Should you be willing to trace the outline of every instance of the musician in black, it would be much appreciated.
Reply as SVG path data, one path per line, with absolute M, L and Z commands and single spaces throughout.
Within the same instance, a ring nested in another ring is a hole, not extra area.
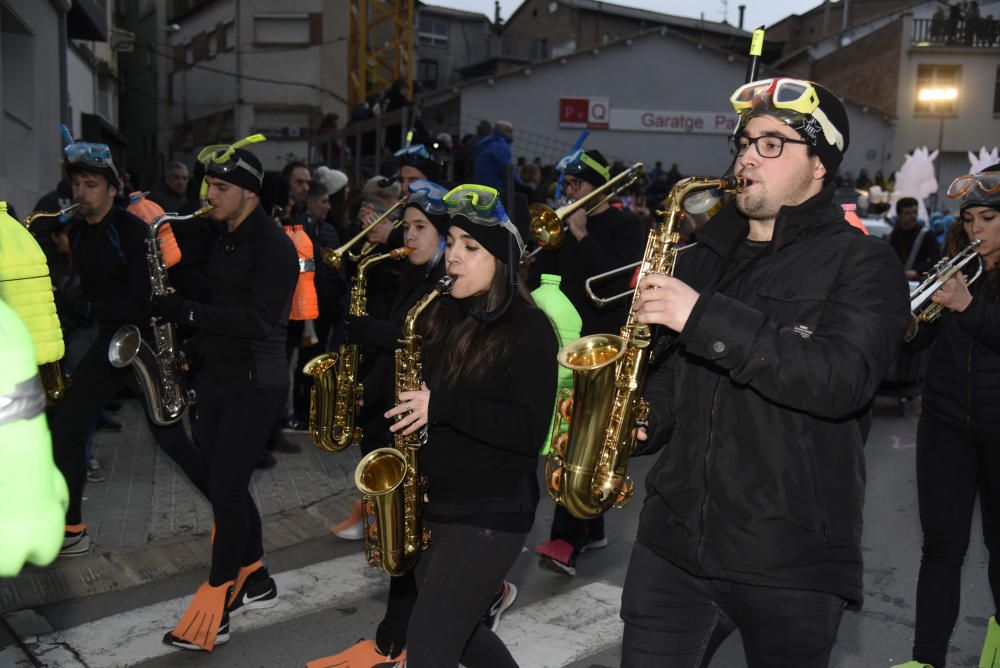
M 554 274 L 562 277 L 561 287 L 582 318 L 581 335 L 604 333 L 617 334 L 626 320 L 627 304 L 623 302 L 600 308 L 585 293 L 585 282 L 589 277 L 635 262 L 641 258 L 645 237 L 642 222 L 632 213 L 608 202 L 600 203 L 609 193 L 597 194 L 591 201 L 567 216 L 563 245 L 555 250 L 543 250 L 535 256 L 531 270 L 535 285 L 540 274 Z M 577 558 L 586 550 L 607 546 L 603 516 L 588 520 L 576 519 L 561 506 L 556 506 L 550 540 L 535 547 L 541 555 L 540 565 L 563 574 L 575 575 Z M 608 182 L 611 176 L 608 162 L 598 150 L 577 151 L 562 161 L 563 175 L 562 188 L 569 199 L 578 200 L 590 194 Z M 610 293 L 617 293 L 628 289 L 629 277 L 624 276 L 601 286 Z
M 646 493 L 622 598 L 623 636 L 622 665 L 628 668 L 707 667 L 720 643 L 738 628 L 749 666 L 820 668 L 827 666 L 845 606 L 859 607 L 863 597 L 861 537 L 865 479 L 864 448 L 874 394 L 905 333 L 909 319 L 907 287 L 891 248 L 848 225 L 833 198 L 836 172 L 849 141 L 848 115 L 842 101 L 820 85 L 791 78 L 748 83 L 731 97 L 740 116 L 734 173 L 748 185 L 697 232 L 697 243 L 679 253 L 674 276 L 651 274 L 642 278 L 634 312 L 639 323 L 663 325 L 645 393 L 650 409 L 649 449 L 663 447 L 646 480 Z
M 73 261 L 79 273 L 81 300 L 72 304 L 78 313 L 60 313 L 64 317 L 79 317 L 96 321 L 98 333 L 95 340 L 74 369 L 74 377 L 64 399 L 52 409 L 49 415 L 55 461 L 70 489 L 63 547 L 59 556 L 69 557 L 89 554 L 91 540 L 82 517 L 82 499 L 86 476 L 85 442 L 102 408 L 125 387 L 139 391 L 132 368 L 113 368 L 108 359 L 109 345 L 115 332 L 124 325 L 136 325 L 149 341 L 150 277 L 146 254 L 148 224 L 116 205 L 121 181 L 107 145 L 81 142 L 66 145 L 64 167 L 66 179 L 71 185 L 74 202 L 78 204 L 68 235 Z M 164 427 L 149 424 L 156 441 L 204 494 L 207 489 L 202 473 L 201 457 L 179 423 Z
M 285 344 L 290 302 L 299 271 L 297 253 L 291 241 L 258 204 L 263 172 L 260 161 L 247 149 L 212 150 L 201 157 L 206 167 L 207 199 L 215 208 L 210 215 L 222 231 L 211 251 L 208 301 L 204 304 L 173 295 L 156 298 L 153 312 L 199 331 L 196 342 L 201 365 L 198 390 L 199 414 L 199 444 L 204 453 L 208 493 L 215 521 L 211 569 L 178 625 L 163 638 L 165 643 L 185 649 L 209 651 L 229 638 L 229 613 L 274 605 L 277 591 L 264 565 L 260 515 L 248 488 L 255 464 L 263 453 L 267 437 L 287 394 L 289 380 Z
M 896 668 L 944 667 L 959 610 L 962 569 L 969 543 L 973 513 L 977 496 L 980 502 L 984 540 L 989 554 L 988 576 L 995 607 L 990 613 L 980 666 L 991 666 L 1000 652 L 1000 627 L 997 610 L 1000 605 L 1000 482 L 1000 364 L 1000 163 L 978 173 L 960 177 L 951 185 L 948 195 L 960 199 L 960 219 L 949 229 L 945 254 L 954 258 L 975 239 L 981 242 L 976 251 L 983 264 L 983 274 L 970 286 L 962 272 L 948 281 L 932 296 L 933 302 L 944 307 L 941 318 L 932 324 L 921 324 L 913 348 L 929 347 L 930 359 L 917 432 L 917 486 L 923 543 L 917 588 L 913 660 Z M 973 275 L 978 262 L 973 259 L 966 274 Z

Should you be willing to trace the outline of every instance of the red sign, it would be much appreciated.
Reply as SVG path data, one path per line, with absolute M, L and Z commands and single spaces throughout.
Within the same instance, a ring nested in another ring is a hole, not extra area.
M 587 121 L 589 102 L 587 98 L 561 98 L 559 101 L 559 121 L 560 127 L 570 127 L 587 128 Z
M 559 119 L 559 127 L 572 128 L 605 129 L 609 127 L 610 106 L 608 98 L 600 98 L 587 97 L 583 98 L 560 98 Z

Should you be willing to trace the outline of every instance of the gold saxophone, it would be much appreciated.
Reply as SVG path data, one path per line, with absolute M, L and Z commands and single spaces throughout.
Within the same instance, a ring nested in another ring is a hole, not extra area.
M 142 339 L 139 328 L 134 325 L 124 325 L 115 332 L 109 344 L 108 361 L 116 368 L 131 367 L 142 395 L 150 421 L 157 426 L 168 426 L 180 420 L 186 408 L 197 400 L 195 390 L 186 386 L 183 368 L 184 356 L 177 339 L 175 324 L 157 315 L 150 318 L 155 348 Z M 146 242 L 146 256 L 151 282 L 151 295 L 162 296 L 173 293 L 160 247 L 159 229 L 166 223 L 189 220 L 207 215 L 214 209 L 214 205 L 205 205 L 187 216 L 170 213 L 157 216 L 149 227 Z
M 426 482 L 419 474 L 417 453 L 426 440 L 425 428 L 409 435 L 394 433 L 393 446 L 374 450 L 360 461 L 355 472 L 355 484 L 362 493 L 365 551 L 367 561 L 374 567 L 391 575 L 401 575 L 413 567 L 430 541 L 430 532 L 422 526 L 422 506 Z M 414 305 L 407 314 L 400 343 L 395 355 L 395 404 L 399 405 L 400 392 L 420 389 L 422 380 L 421 337 L 414 332 L 417 318 L 437 297 L 450 291 L 454 279 L 448 275 L 438 281 L 433 290 Z
M 59 218 L 74 211 L 79 207 L 79 203 L 75 203 L 58 211 L 48 212 L 39 211 L 30 214 L 24 219 L 23 224 L 26 228 L 30 230 L 32 224 L 37 220 L 41 218 Z
M 314 444 L 329 452 L 337 452 L 354 443 L 359 443 L 364 435 L 357 423 L 358 402 L 363 398 L 363 386 L 358 379 L 358 372 L 361 360 L 361 344 L 344 344 L 340 345 L 338 353 L 324 353 L 313 358 L 303 366 L 303 374 L 315 378 L 310 397 L 309 435 Z M 402 246 L 387 253 L 365 257 L 358 265 L 357 272 L 353 280 L 350 295 L 349 314 L 355 316 L 366 316 L 367 271 L 370 266 L 385 260 L 394 260 L 406 257 L 413 249 Z
M 647 408 L 642 396 L 651 339 L 650 326 L 636 322 L 631 309 L 619 336 L 604 333 L 586 336 L 563 347 L 558 354 L 558 363 L 574 371 L 574 392 L 570 413 L 568 439 L 554 443 L 546 462 L 545 480 L 549 495 L 575 517 L 586 519 L 598 516 L 613 506 L 620 508 L 628 503 L 634 492 L 634 483 L 626 472 L 628 461 L 635 447 L 636 426 L 646 420 Z M 637 284 L 648 274 L 673 275 L 678 251 L 679 228 L 684 200 L 693 193 L 716 189 L 731 193 L 739 192 L 745 185 L 744 178 L 716 179 L 691 177 L 676 183 L 666 200 L 667 210 L 656 214 L 666 219 L 650 231 L 632 301 L 632 308 L 640 292 Z

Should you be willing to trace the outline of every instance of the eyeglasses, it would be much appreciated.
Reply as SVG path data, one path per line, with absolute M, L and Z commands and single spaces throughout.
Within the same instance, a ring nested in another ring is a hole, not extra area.
M 448 208 L 444 200 L 448 193 L 445 188 L 435 183 L 422 179 L 418 179 L 411 182 L 409 186 L 410 196 L 409 203 L 415 204 L 423 211 L 428 214 L 442 214 L 448 212 Z
M 957 178 L 950 185 L 947 192 L 948 198 L 958 198 L 963 196 L 975 188 L 977 188 L 988 195 L 1000 192 L 1000 172 L 981 172 L 981 173 L 965 175 Z
M 582 179 L 572 178 L 565 178 L 564 176 L 563 182 L 566 190 L 574 190 L 580 188 L 584 182 Z
M 502 226 L 514 237 L 519 249 L 519 255 L 523 257 L 525 246 L 520 234 L 509 218 L 500 201 L 498 191 L 492 188 L 476 184 L 465 184 L 454 188 L 445 195 L 443 200 L 449 211 L 449 216 L 462 215 L 474 223 L 486 226 Z
M 771 78 L 748 83 L 736 89 L 730 98 L 733 109 L 745 119 L 756 109 L 762 106 L 777 110 L 782 110 L 806 117 L 811 117 L 818 123 L 828 143 L 843 151 L 844 145 L 843 136 L 836 128 L 821 108 L 818 92 L 811 82 L 788 78 Z
M 423 144 L 418 144 L 414 145 L 406 146 L 394 152 L 394 157 L 400 158 L 403 157 L 408 157 L 421 158 L 425 160 L 433 160 L 432 156 Z
M 780 157 L 785 144 L 793 144 L 812 145 L 806 141 L 793 139 L 775 135 L 764 135 L 753 138 L 742 135 L 738 137 L 730 137 L 730 149 L 736 156 L 743 156 L 752 144 L 760 157 L 771 159 Z
M 196 160 L 204 165 L 208 174 L 225 174 L 237 168 L 242 168 L 254 176 L 261 182 L 263 179 L 263 173 L 255 167 L 248 164 L 238 156 L 234 159 L 236 149 L 255 143 L 265 141 L 266 137 L 262 134 L 253 134 L 229 145 L 213 145 L 207 146 L 200 151 Z

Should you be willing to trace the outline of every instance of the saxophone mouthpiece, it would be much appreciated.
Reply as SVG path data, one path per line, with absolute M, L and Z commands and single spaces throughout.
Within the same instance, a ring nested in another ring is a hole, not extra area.
M 445 275 L 440 279 L 435 286 L 435 290 L 443 294 L 449 293 L 455 281 L 454 277 L 449 275 Z
M 409 247 L 403 247 L 397 248 L 390 251 L 390 255 L 392 259 L 397 259 L 405 257 L 409 255 L 414 249 Z

